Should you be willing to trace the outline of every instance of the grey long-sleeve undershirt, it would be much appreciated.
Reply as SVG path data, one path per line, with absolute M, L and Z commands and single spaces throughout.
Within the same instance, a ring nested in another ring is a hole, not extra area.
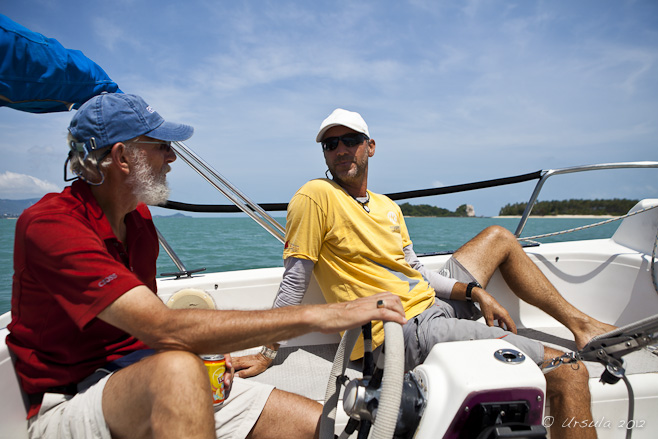
M 286 306 L 300 305 L 310 282 L 312 272 L 314 265 L 314 261 L 291 257 L 284 260 L 284 274 L 280 287 L 273 305 L 274 308 Z M 435 271 L 428 270 L 419 260 L 413 249 L 413 244 L 404 247 L 405 260 L 410 264 L 410 266 L 420 272 L 434 290 L 439 298 L 445 299 L 449 298 L 453 287 L 457 281 L 453 279 L 445 277 Z
M 284 260 L 284 271 L 283 278 L 273 305 L 274 308 L 286 306 L 293 306 L 301 304 L 302 300 L 310 282 L 311 276 L 313 271 L 314 261 L 291 257 Z

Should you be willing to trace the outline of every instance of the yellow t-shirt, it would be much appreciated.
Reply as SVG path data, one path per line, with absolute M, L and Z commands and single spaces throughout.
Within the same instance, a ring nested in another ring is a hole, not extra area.
M 400 297 L 408 319 L 419 314 L 434 303 L 434 291 L 420 273 L 409 265 L 405 260 L 403 248 L 411 243 L 401 210 L 397 204 L 387 197 L 369 191 L 369 213 L 337 184 L 329 179 L 317 179 L 307 183 L 297 191 L 288 206 L 286 229 L 286 242 L 283 254 L 284 259 L 291 257 L 310 260 L 315 263 L 314 274 L 326 300 L 331 303 L 348 301 L 386 291 L 392 292 Z M 383 322 L 373 322 L 373 346 L 379 346 L 384 340 Z M 351 358 L 360 358 L 363 354 L 362 338 L 358 341 Z

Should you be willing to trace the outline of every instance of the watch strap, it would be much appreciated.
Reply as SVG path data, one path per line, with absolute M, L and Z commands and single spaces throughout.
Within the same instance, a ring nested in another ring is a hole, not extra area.
M 263 346 L 261 349 L 260 354 L 267 358 L 271 360 L 273 360 L 276 358 L 278 351 L 273 349 L 268 348 L 267 346 Z
M 465 300 L 469 302 L 472 302 L 472 292 L 473 288 L 477 287 L 478 288 L 482 288 L 482 286 L 476 281 L 474 281 L 467 284 L 466 292 L 465 296 Z

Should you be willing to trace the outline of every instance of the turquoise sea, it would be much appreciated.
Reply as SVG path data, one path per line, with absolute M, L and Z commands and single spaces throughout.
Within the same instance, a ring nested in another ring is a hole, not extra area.
M 227 271 L 240 269 L 282 266 L 282 244 L 249 218 L 231 217 L 160 217 L 154 219 L 156 225 L 188 269 L 205 268 L 209 271 Z M 514 232 L 519 219 L 513 218 L 419 218 L 405 218 L 417 254 L 455 250 L 487 226 L 495 224 L 503 226 Z M 11 282 L 13 271 L 12 255 L 16 220 L 0 219 L 0 315 L 10 309 Z M 577 227 L 601 220 L 588 218 L 530 218 L 522 236 L 532 236 Z M 612 235 L 620 222 L 616 222 L 570 234 L 565 237 L 546 238 L 540 242 L 554 242 L 563 240 L 608 238 Z M 158 262 L 158 273 L 174 272 L 178 270 L 162 249 Z M 284 223 L 286 218 L 279 218 L 279 222 Z

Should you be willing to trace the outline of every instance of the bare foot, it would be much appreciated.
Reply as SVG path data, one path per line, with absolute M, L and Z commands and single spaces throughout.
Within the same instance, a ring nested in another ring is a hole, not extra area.
M 582 350 L 587 344 L 590 340 L 596 336 L 610 332 L 618 327 L 612 325 L 606 324 L 596 320 L 592 319 L 592 322 L 589 323 L 586 328 L 578 333 L 574 333 L 576 345 L 578 350 Z

